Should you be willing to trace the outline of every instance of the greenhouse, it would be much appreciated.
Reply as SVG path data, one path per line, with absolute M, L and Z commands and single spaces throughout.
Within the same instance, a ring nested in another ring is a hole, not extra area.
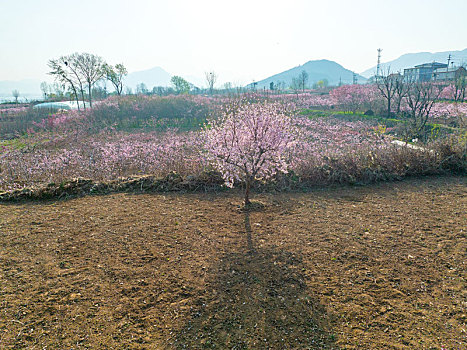
M 78 103 L 75 101 L 63 101 L 59 102 L 53 102 L 41 103 L 34 106 L 34 108 L 39 109 L 43 109 L 64 110 L 74 110 L 78 109 Z M 87 107 L 87 102 L 85 105 L 84 103 L 80 101 L 79 104 L 79 108 Z

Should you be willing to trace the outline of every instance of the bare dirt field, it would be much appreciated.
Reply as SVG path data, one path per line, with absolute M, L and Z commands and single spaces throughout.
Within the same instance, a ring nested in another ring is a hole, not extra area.
M 431 177 L 360 187 L 345 187 L 314 190 L 306 193 L 255 194 L 254 199 L 263 202 L 264 208 L 249 212 L 240 211 L 241 192 L 180 194 L 117 194 L 56 201 L 0 204 L 0 349 L 398 349 L 467 349 L 467 177 Z

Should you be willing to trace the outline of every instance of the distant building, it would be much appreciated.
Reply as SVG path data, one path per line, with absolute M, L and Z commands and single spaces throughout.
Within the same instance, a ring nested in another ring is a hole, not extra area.
M 447 64 L 436 62 L 428 63 L 418 65 L 412 68 L 404 69 L 404 79 L 408 81 L 426 82 L 432 80 L 432 78 L 434 71 L 442 68 L 447 69 Z
M 435 69 L 432 76 L 432 80 L 435 81 L 453 81 L 458 79 L 461 77 L 467 76 L 467 70 L 463 67 L 453 67 L 449 68 L 441 68 Z
M 402 80 L 403 78 L 403 76 L 398 72 L 396 73 L 392 73 L 390 74 L 386 77 L 381 75 L 377 76 L 375 75 L 371 77 L 367 80 L 367 84 L 373 84 L 383 81 L 383 79 L 396 80 Z

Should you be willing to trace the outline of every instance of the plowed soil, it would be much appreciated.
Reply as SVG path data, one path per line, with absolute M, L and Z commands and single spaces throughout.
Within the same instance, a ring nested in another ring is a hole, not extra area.
M 329 188 L 300 193 L 254 194 L 253 198 L 265 205 L 253 211 L 238 210 L 243 196 L 240 191 L 188 194 L 116 194 L 55 201 L 0 204 L 0 349 L 398 349 L 467 349 L 467 177 L 433 177 L 362 187 Z

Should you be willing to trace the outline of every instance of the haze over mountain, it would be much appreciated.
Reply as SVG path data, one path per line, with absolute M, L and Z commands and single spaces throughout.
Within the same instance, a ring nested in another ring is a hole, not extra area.
M 454 62 L 454 66 L 458 66 L 467 62 L 467 48 L 461 51 L 448 51 L 432 53 L 428 52 L 411 53 L 405 54 L 394 60 L 382 63 L 381 68 L 383 72 L 387 72 L 388 66 L 391 72 L 403 72 L 404 68 L 409 68 L 419 64 L 434 62 L 447 63 L 448 57 L 451 53 L 451 58 L 450 62 Z M 376 66 L 370 68 L 359 74 L 367 78 L 368 78 L 376 74 Z
M 18 90 L 20 94 L 19 100 L 23 101 L 26 99 L 30 100 L 33 99 L 42 99 L 42 94 L 40 87 L 41 81 L 36 79 L 24 79 L 26 80 L 14 81 L 0 81 L 0 102 L 13 100 L 12 90 Z M 135 92 L 137 84 L 144 83 L 150 91 L 155 86 L 170 86 L 170 80 L 172 75 L 160 67 L 152 67 L 154 68 L 129 73 L 124 81 L 124 86 L 131 88 Z M 107 88 L 113 92 L 111 84 L 107 83 Z M 48 82 L 50 83 L 50 77 Z
M 192 75 L 187 75 L 171 74 L 167 72 L 167 71 L 160 67 L 154 67 L 149 69 L 135 72 L 129 73 L 124 82 L 127 86 L 135 90 L 137 84 L 144 83 L 149 90 L 156 86 L 161 86 L 166 87 L 171 86 L 170 80 L 173 75 L 179 75 L 190 83 L 198 87 L 203 87 L 206 83 L 203 77 Z
M 290 86 L 293 77 L 297 77 L 304 70 L 309 74 L 308 85 L 311 86 L 316 82 L 323 79 L 327 79 L 330 85 L 337 85 L 341 79 L 342 83 L 347 84 L 351 84 L 353 80 L 353 72 L 333 61 L 323 59 L 311 61 L 272 76 L 257 82 L 257 88 L 269 87 L 270 82 L 284 82 L 286 87 Z M 404 68 L 412 67 L 419 64 L 436 61 L 441 62 L 447 62 L 448 55 L 451 54 L 451 61 L 456 65 L 467 63 L 467 48 L 460 51 L 447 51 L 434 53 L 426 52 L 413 53 L 405 54 L 394 60 L 382 63 L 381 66 L 383 70 L 390 66 L 391 71 L 403 71 Z M 13 100 L 12 91 L 17 89 L 20 93 L 20 100 L 29 99 L 40 99 L 42 95 L 40 88 L 41 80 L 35 79 L 23 79 L 25 80 L 14 81 L 8 80 L 0 81 L 0 102 Z M 138 84 L 144 83 L 150 91 L 155 86 L 170 86 L 170 80 L 172 75 L 160 67 L 154 67 L 149 69 L 129 73 L 125 80 L 125 85 L 135 91 Z M 376 72 L 376 65 L 357 76 L 357 83 L 363 83 Z M 180 76 L 197 86 L 202 87 L 206 85 L 204 77 L 194 76 Z M 50 77 L 47 77 L 48 82 L 51 82 Z M 107 88 L 111 88 L 110 84 L 107 84 Z
M 36 79 L 25 79 L 18 81 L 0 81 L 0 102 L 5 101 L 9 101 L 14 99 L 12 93 L 13 90 L 18 90 L 20 93 L 19 100 L 23 101 L 24 99 L 28 99 L 28 100 L 40 98 L 42 94 L 40 89 L 40 85 L 41 81 Z
M 149 69 L 130 73 L 127 75 L 124 81 L 124 86 L 129 87 L 134 91 L 138 84 L 144 83 L 150 91 L 155 86 L 170 86 L 170 80 L 172 75 L 160 67 L 154 67 Z
M 292 79 L 298 77 L 304 69 L 308 75 L 308 80 L 307 85 L 311 86 L 315 83 L 321 80 L 326 79 L 330 85 L 338 85 L 340 81 L 345 84 L 351 84 L 353 81 L 353 72 L 345 68 L 339 64 L 333 61 L 323 59 L 319 60 L 309 61 L 303 64 L 272 76 L 257 82 L 257 88 L 262 88 L 264 87 L 269 88 L 270 83 L 273 82 L 277 84 L 281 82 L 285 83 L 285 87 L 289 87 L 292 83 Z M 358 75 L 356 77 L 358 83 L 365 83 L 367 79 L 362 76 Z

